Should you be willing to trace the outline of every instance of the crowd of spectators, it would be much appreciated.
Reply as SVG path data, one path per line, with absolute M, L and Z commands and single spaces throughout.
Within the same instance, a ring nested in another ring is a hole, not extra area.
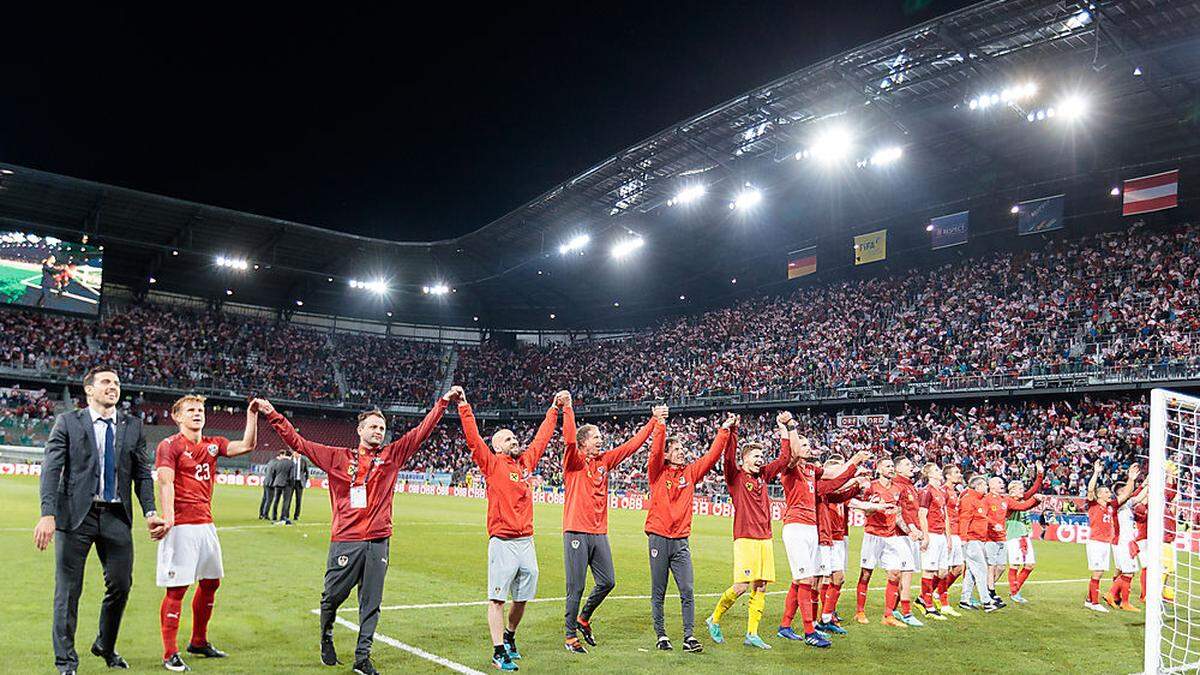
M 55 404 L 44 389 L 34 390 L 14 386 L 0 389 L 0 445 L 12 445 L 30 447 L 45 441 L 52 425 Z
M 335 336 L 336 355 L 348 386 L 347 398 L 353 402 L 376 401 L 405 401 L 426 404 L 433 399 L 433 388 L 437 380 L 444 376 L 447 365 L 442 356 L 443 348 L 437 343 L 344 333 Z
M 1125 232 L 1072 240 L 1056 240 L 1031 253 L 998 252 L 934 268 L 919 268 L 885 277 L 804 286 L 784 297 L 759 296 L 702 314 L 674 319 L 626 338 L 505 349 L 489 345 L 461 348 L 456 379 L 471 391 L 479 407 L 535 406 L 533 395 L 570 385 L 578 401 L 665 400 L 720 394 L 766 395 L 813 389 L 929 382 L 952 386 L 990 376 L 1019 376 L 1143 367 L 1200 370 L 1200 273 L 1196 249 L 1200 228 L 1182 224 L 1166 231 L 1134 227 Z

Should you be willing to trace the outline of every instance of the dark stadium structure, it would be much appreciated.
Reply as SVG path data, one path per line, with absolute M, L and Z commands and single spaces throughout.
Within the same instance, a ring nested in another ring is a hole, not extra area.
M 1145 218 L 1186 222 L 1194 216 L 1200 166 L 1200 1 L 1118 0 L 1091 3 L 1038 0 L 986 1 L 826 59 L 664 129 L 552 188 L 510 213 L 459 238 L 423 242 L 374 239 L 0 163 L 0 228 L 19 228 L 104 245 L 106 293 L 138 301 L 161 293 L 197 297 L 214 309 L 231 302 L 264 308 L 285 321 L 298 312 L 383 325 L 423 326 L 474 342 L 519 332 L 580 338 L 647 327 L 659 319 L 729 305 L 733 300 L 836 279 L 881 276 L 915 266 L 937 266 L 996 249 L 1032 250 L 1052 239 L 1120 229 L 1130 225 L 1112 188 L 1127 179 L 1179 168 L 1179 209 Z M 1019 238 L 1011 204 L 1060 193 L 1066 195 L 1064 230 Z M 815 133 L 836 123 L 852 127 L 859 153 L 838 167 L 822 167 L 804 157 Z M 954 248 L 930 251 L 929 217 L 970 209 L 971 240 Z M 852 236 L 884 228 L 889 230 L 887 260 L 856 268 Z M 1088 98 L 1088 116 L 1077 125 L 1050 124 L 1037 114 L 1066 95 Z M 817 245 L 820 272 L 798 281 L 786 279 L 788 252 Z M 978 97 L 1035 81 L 1035 96 L 977 111 Z M 864 402 L 941 396 L 934 390 L 863 392 Z M 734 197 L 748 183 L 762 191 L 765 200 L 754 210 L 731 208 Z M 624 261 L 609 256 L 608 246 L 636 234 L 646 245 Z M 904 157 L 893 166 L 871 166 L 869 155 L 884 145 L 901 147 Z M 592 238 L 585 255 L 561 254 L 560 245 L 583 232 Z M 680 189 L 703 183 L 705 198 L 684 206 L 673 202 Z M 379 295 L 350 288 L 350 281 L 385 280 L 391 291 Z M 1069 377 L 1047 384 L 1044 392 L 1080 390 L 1088 381 Z M 599 403 L 592 411 L 621 414 L 643 406 Z M 376 401 L 410 411 L 429 401 Z M 242 261 L 246 270 L 217 265 L 219 256 Z M 739 405 L 739 400 L 696 402 L 695 407 Z M 843 392 L 825 398 L 837 405 L 852 397 Z M 1130 381 L 1110 388 L 1142 387 Z M 445 294 L 427 292 L 445 283 Z

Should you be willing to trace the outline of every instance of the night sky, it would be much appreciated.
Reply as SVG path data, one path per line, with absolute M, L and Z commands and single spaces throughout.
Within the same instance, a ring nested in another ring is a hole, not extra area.
M 828 56 L 971 3 L 926 0 L 799 0 L 792 2 L 655 3 L 559 3 L 539 8 L 497 7 L 487 15 L 465 4 L 445 6 L 440 14 L 420 15 L 407 8 L 363 9 L 322 5 L 323 12 L 249 10 L 185 13 L 180 9 L 63 9 L 28 16 L 26 7 L 5 8 L 6 36 L 0 50 L 4 94 L 0 101 L 0 161 L 360 234 L 397 239 L 439 239 L 472 231 L 629 145 L 692 115 Z

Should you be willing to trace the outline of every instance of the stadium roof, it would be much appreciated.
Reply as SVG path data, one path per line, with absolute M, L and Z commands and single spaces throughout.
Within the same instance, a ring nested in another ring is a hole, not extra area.
M 1200 144 L 1200 0 L 1116 0 L 1096 3 L 992 0 L 933 20 L 806 67 L 681 122 L 618 153 L 468 235 L 426 243 L 373 239 L 8 165 L 0 176 L 0 226 L 28 226 L 64 237 L 83 233 L 106 246 L 105 281 L 144 289 L 152 276 L 162 290 L 198 294 L 258 304 L 344 315 L 443 324 L 560 329 L 626 325 L 781 283 L 787 250 L 819 243 L 823 270 L 847 265 L 849 235 L 887 225 L 897 232 L 888 249 L 916 250 L 923 218 L 963 206 L 993 205 L 1075 188 L 1113 185 L 1124 177 L 1194 162 Z M 838 125 L 850 130 L 859 150 L 833 171 L 801 157 L 817 135 Z M 1035 117 L 1071 96 L 1087 101 L 1088 114 L 1074 125 Z M 884 144 L 902 147 L 904 157 L 892 167 L 855 166 Z M 752 213 L 728 205 L 747 182 L 764 191 L 764 203 Z M 622 261 L 609 257 L 609 244 L 638 234 L 646 245 Z M 1015 102 L 978 106 L 980 97 L 1020 90 L 1033 81 L 1037 93 Z M 669 204 L 679 189 L 699 183 L 708 190 L 703 200 L 682 207 Z M 391 291 L 384 296 L 349 289 L 349 280 L 387 279 Z M 592 243 L 583 255 L 559 255 L 559 244 L 585 231 Z M 240 271 L 214 265 L 217 255 L 243 260 L 260 268 Z M 421 292 L 440 281 L 454 291 L 443 296 Z M 797 27 L 797 40 L 809 31 L 833 27 Z

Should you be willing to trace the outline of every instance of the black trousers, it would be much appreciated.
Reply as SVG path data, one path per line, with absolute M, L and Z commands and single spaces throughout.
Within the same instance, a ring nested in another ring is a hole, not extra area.
M 290 481 L 287 487 L 282 488 L 283 494 L 282 517 L 287 518 L 291 512 L 291 502 L 294 494 L 295 499 L 295 504 L 294 515 L 290 516 L 294 520 L 299 519 L 301 508 L 302 494 L 304 489 L 303 484 L 298 481 Z
M 260 505 L 260 518 L 266 518 L 269 516 L 269 511 L 272 494 L 272 488 L 264 483 L 263 488 L 263 493 Z
M 106 590 L 101 604 L 98 632 L 95 643 L 104 654 L 114 651 L 119 629 L 131 586 L 134 551 L 130 524 L 125 518 L 123 504 L 95 504 L 79 527 L 71 531 L 57 529 L 55 539 L 55 561 L 56 565 L 52 636 L 56 667 L 60 670 L 75 670 L 80 662 L 74 645 L 79 599 L 82 591 L 86 560 L 94 543 L 103 568 Z
M 324 636 L 332 636 L 337 610 L 356 586 L 359 616 L 359 633 L 355 653 L 355 662 L 369 658 L 380 613 L 384 583 L 388 567 L 389 538 L 368 541 L 340 542 L 330 542 L 323 592 L 320 604 L 320 628 Z
M 279 508 L 285 492 L 288 489 L 284 487 L 271 487 L 272 493 L 270 507 L 270 520 L 276 521 L 287 517 L 286 506 L 285 504 L 283 514 L 279 514 Z

